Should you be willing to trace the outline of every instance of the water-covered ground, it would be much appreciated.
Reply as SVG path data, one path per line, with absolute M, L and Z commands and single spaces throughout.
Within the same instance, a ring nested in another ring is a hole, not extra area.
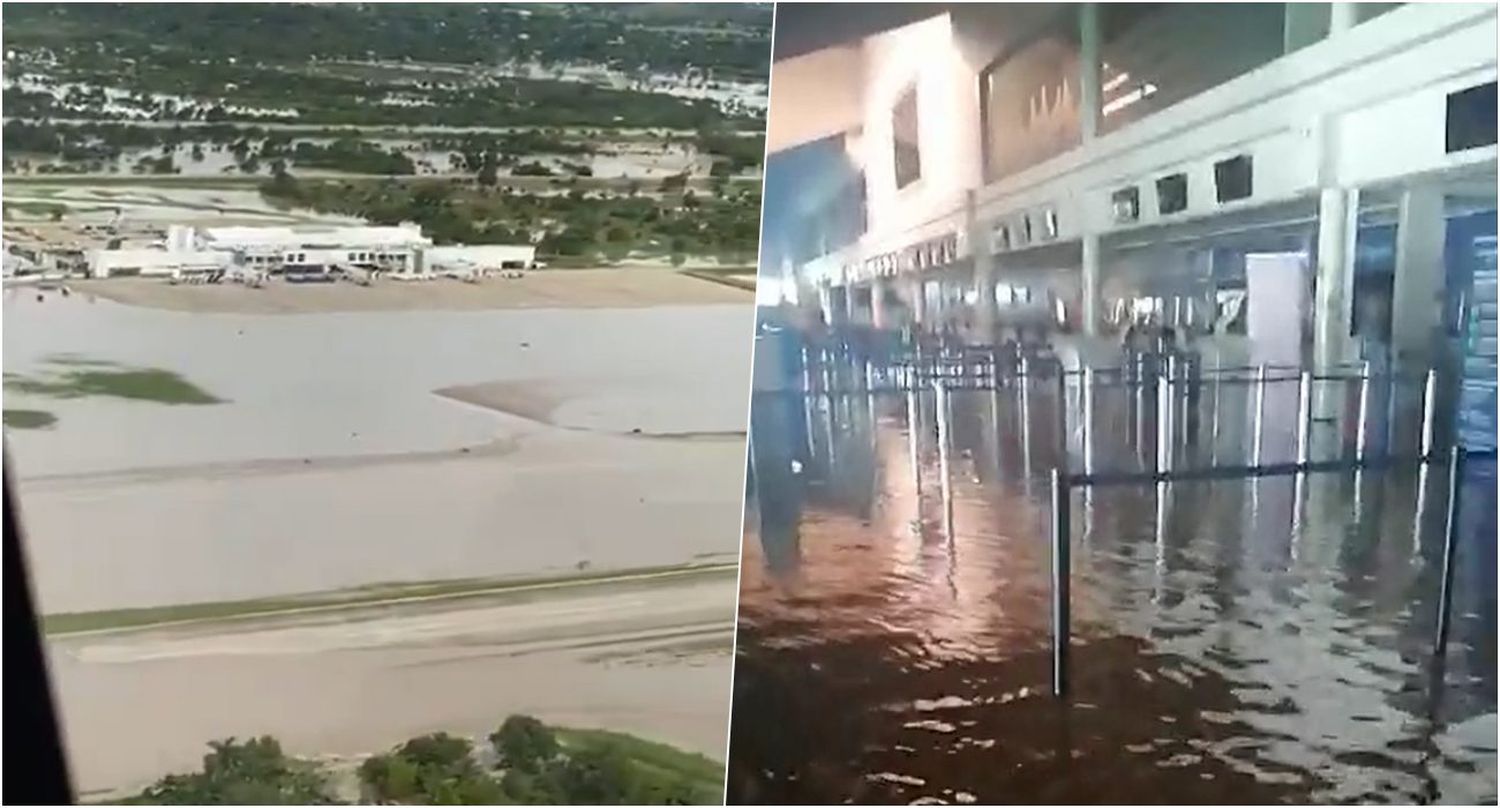
M 1473 463 L 1463 490 L 1451 639 L 1442 665 L 1433 665 L 1434 624 L 1443 544 L 1445 472 L 1433 470 L 1419 530 L 1415 474 L 1395 472 L 1226 481 L 1105 487 L 1072 492 L 1072 655 L 1069 699 L 1051 697 L 1049 495 L 1046 473 L 1057 457 L 1055 385 L 952 394 L 951 531 L 947 528 L 932 394 L 918 398 L 918 460 L 912 462 L 909 403 L 904 394 L 823 398 L 809 413 L 798 396 L 758 395 L 751 406 L 756 487 L 747 507 L 731 741 L 730 802 L 1109 802 L 1494 801 L 1496 776 L 1496 539 L 1494 464 Z M 1200 398 L 1178 462 L 1201 465 L 1244 462 L 1251 430 L 1243 394 L 1221 393 L 1221 415 Z M 1136 441 L 1137 411 L 1118 395 L 1099 405 L 1096 465 L 1101 470 L 1151 466 L 1155 404 L 1146 396 Z M 1293 434 L 1276 401 L 1267 401 L 1267 459 L 1285 458 Z M 1070 427 L 1076 469 L 1081 447 L 1076 425 Z
M 7 390 L 6 407 L 50 411 L 58 420 L 51 429 L 6 429 L 41 607 L 48 613 L 215 601 L 314 592 L 386 582 L 485 577 L 519 577 L 688 562 L 735 553 L 746 399 L 748 304 L 612 309 L 369 312 L 273 315 L 189 313 L 123 305 L 85 295 L 19 290 L 5 299 L 5 370 L 25 378 L 49 378 L 84 361 L 172 371 L 222 402 L 206 406 L 97 396 L 65 398 Z M 547 421 L 439 394 L 442 389 L 504 381 L 551 398 Z M 705 439 L 651 438 L 650 433 L 714 433 Z

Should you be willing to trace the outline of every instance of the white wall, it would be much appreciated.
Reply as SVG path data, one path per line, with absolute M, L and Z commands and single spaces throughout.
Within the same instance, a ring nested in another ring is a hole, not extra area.
M 508 262 L 521 262 L 529 267 L 535 260 L 536 248 L 530 245 L 469 245 L 465 246 L 435 246 L 424 250 L 425 269 L 431 273 L 448 269 L 475 267 L 483 269 L 498 269 Z
M 878 240 L 879 235 L 897 233 L 942 216 L 964 198 L 964 193 L 979 180 L 972 170 L 978 151 L 977 86 L 968 76 L 969 70 L 953 45 L 952 18 L 944 14 L 868 38 L 864 45 L 863 135 L 859 146 L 866 175 L 869 232 Z M 921 178 L 898 190 L 895 183 L 892 123 L 892 111 L 901 94 L 915 83 L 917 93 Z
M 768 117 L 767 150 L 772 154 L 846 131 L 859 125 L 862 119 L 860 82 L 863 72 L 861 50 L 857 45 L 825 49 L 773 63 L 770 97 L 774 113 Z

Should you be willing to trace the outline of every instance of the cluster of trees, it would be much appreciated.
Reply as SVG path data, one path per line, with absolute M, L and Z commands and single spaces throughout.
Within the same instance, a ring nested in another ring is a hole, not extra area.
M 305 4 L 197 4 L 185 7 L 51 4 L 6 12 L 7 48 L 43 47 L 71 53 L 83 67 L 103 63 L 101 56 L 116 53 L 137 58 L 169 47 L 196 58 L 217 61 L 300 63 L 309 59 L 390 60 L 477 64 L 514 60 L 549 64 L 587 62 L 673 73 L 708 64 L 724 77 L 766 77 L 772 17 L 771 4 L 683 4 L 673 7 L 583 5 Z
M 760 194 L 757 186 L 733 186 L 721 181 L 706 192 L 685 187 L 687 181 L 681 175 L 655 189 L 660 194 L 648 197 L 639 187 L 629 193 L 588 192 L 576 187 L 564 194 L 530 194 L 438 180 L 413 182 L 298 179 L 283 173 L 261 185 L 263 195 L 281 205 L 361 217 L 379 224 L 414 222 L 439 243 L 522 243 L 537 240 L 539 252 L 554 257 L 620 259 L 632 254 L 686 256 L 707 255 L 738 259 L 753 257 L 758 243 Z
M 700 152 L 711 155 L 714 161 L 711 171 L 712 176 L 726 176 L 742 174 L 761 165 L 764 159 L 765 141 L 763 133 L 743 133 L 713 128 L 700 131 L 695 141 L 696 146 Z
M 722 770 L 711 760 L 627 736 L 597 731 L 558 730 L 528 716 L 511 716 L 478 748 L 468 739 L 440 733 L 413 738 L 388 752 L 367 758 L 356 771 L 360 801 L 414 805 L 492 804 L 701 804 L 718 802 Z M 268 736 L 241 743 L 232 739 L 211 743 L 200 772 L 167 776 L 126 802 L 130 804 L 340 804 L 331 773 L 320 765 L 287 757 L 276 740 Z
M 351 137 L 343 137 L 325 145 L 303 141 L 293 142 L 289 135 L 278 134 L 268 137 L 261 145 L 259 153 L 262 159 L 282 159 L 300 167 L 325 169 L 360 174 L 383 175 L 410 175 L 417 172 L 413 161 L 399 149 L 385 149 L 371 142 Z
M 670 771 L 660 771 L 637 764 L 619 742 L 585 743 L 565 748 L 553 730 L 535 718 L 513 715 L 488 737 L 494 769 L 482 766 L 470 741 L 441 733 L 413 739 L 390 753 L 369 758 L 360 767 L 359 774 L 366 796 L 384 803 L 415 804 L 509 804 L 532 805 L 584 804 L 650 804 L 683 805 L 699 803 L 703 796 L 692 780 Z
M 710 64 L 717 70 L 765 78 L 770 11 L 757 11 L 766 24 L 715 29 L 647 22 L 622 23 L 634 12 L 605 6 L 535 7 L 524 14 L 500 5 L 233 5 L 220 8 L 38 7 L 7 13 L 7 48 L 22 53 L 45 47 L 63 58 L 55 77 L 80 84 L 129 90 L 132 103 L 160 120 L 247 121 L 266 120 L 258 110 L 284 110 L 276 120 L 303 123 L 431 125 L 513 125 L 695 128 L 714 125 L 761 126 L 752 114 L 726 114 L 715 102 L 551 79 L 510 78 L 480 74 L 421 81 L 402 71 L 337 71 L 327 64 L 336 59 L 488 64 L 511 59 L 541 59 L 553 63 L 600 62 L 630 69 L 677 71 Z M 10 88 L 3 99 L 7 117 L 113 117 L 100 90 L 78 90 L 60 105 L 50 94 Z M 389 93 L 422 96 L 429 104 L 415 107 L 379 103 Z M 205 100 L 186 105 L 161 95 Z
M 236 742 L 233 738 L 209 743 L 211 752 L 204 757 L 202 771 L 181 775 L 168 775 L 132 798 L 123 801 L 127 804 L 201 805 L 210 804 L 295 804 L 326 805 L 338 802 L 329 794 L 328 777 L 312 765 L 289 758 L 274 737 L 265 736 L 244 742 Z

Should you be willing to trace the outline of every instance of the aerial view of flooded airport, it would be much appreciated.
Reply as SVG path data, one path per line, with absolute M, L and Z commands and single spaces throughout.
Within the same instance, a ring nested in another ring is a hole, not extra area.
M 727 796 L 731 804 L 1495 803 L 1496 797 L 1496 229 L 1494 121 L 1470 129 L 1461 115 L 1494 118 L 1496 14 L 1492 6 L 1209 4 L 996 4 L 992 5 L 778 8 L 768 145 L 746 515 Z M 1324 121 L 1337 141 L 1290 136 L 1309 109 L 1337 96 Z M 1405 113 L 1431 104 L 1430 132 L 1413 134 Z
M 721 802 L 741 498 L 770 17 L 769 6 L 562 9 L 531 6 L 192 5 L 5 8 L 4 352 L 7 483 L 15 486 L 74 786 L 81 800 L 198 803 L 374 801 L 384 803 Z

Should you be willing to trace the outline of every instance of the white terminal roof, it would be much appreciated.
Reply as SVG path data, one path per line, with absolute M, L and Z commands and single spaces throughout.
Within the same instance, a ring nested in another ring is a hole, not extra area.
M 211 227 L 200 230 L 204 239 L 215 247 L 224 248 L 267 246 L 286 247 L 407 247 L 416 244 L 429 244 L 431 240 L 422 235 L 420 228 L 414 225 L 392 226 L 306 227 Z

